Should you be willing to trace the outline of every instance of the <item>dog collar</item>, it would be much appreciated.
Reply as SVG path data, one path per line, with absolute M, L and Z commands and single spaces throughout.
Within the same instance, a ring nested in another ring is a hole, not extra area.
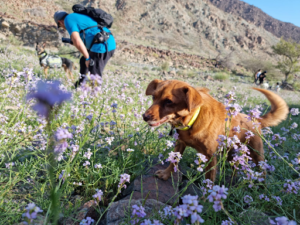
M 46 56 L 47 54 L 45 51 L 43 52 L 40 54 L 39 53 L 39 58 L 42 58 Z
M 187 125 L 188 126 L 181 126 L 183 125 L 179 126 L 175 126 L 175 129 L 184 130 L 184 131 L 190 129 L 192 125 L 193 125 L 197 118 L 200 112 L 201 107 L 199 107 L 196 112 L 193 116 L 192 118 Z

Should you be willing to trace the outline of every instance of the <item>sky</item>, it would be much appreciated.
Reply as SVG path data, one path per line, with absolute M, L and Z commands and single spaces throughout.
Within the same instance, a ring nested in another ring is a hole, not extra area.
M 284 22 L 289 22 L 295 25 L 300 27 L 300 0 L 241 0 L 251 5 L 253 5 L 259 8 L 266 13 L 274 18 Z

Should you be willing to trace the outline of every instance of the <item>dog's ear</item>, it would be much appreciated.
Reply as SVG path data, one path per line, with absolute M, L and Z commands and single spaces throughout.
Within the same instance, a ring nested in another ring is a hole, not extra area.
M 186 102 L 189 112 L 190 112 L 195 108 L 199 106 L 202 102 L 201 96 L 197 90 L 195 88 L 187 86 L 183 88 L 183 92 L 185 93 L 186 97 Z
M 156 79 L 152 81 L 151 81 L 148 86 L 146 90 L 146 95 L 153 95 L 154 91 L 156 90 L 157 86 L 160 82 L 163 82 L 160 80 Z
M 44 42 L 43 45 L 44 48 L 46 46 L 46 42 Z

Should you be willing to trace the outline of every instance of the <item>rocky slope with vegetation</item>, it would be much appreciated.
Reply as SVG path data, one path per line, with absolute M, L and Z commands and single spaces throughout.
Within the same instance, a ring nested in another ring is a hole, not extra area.
M 296 41 L 300 41 L 300 28 L 291 23 L 283 22 L 272 17 L 267 14 L 260 9 L 252 5 L 250 5 L 240 0 L 228 0 L 224 1 L 220 0 L 210 0 L 210 2 L 223 11 L 237 16 L 241 17 L 250 23 L 254 23 L 257 27 L 261 27 L 278 37 L 283 37 L 287 40 L 291 39 Z
M 270 47 L 278 42 L 278 38 L 261 27 L 258 27 L 238 16 L 226 13 L 216 7 L 207 0 L 198 1 L 186 0 L 182 1 L 172 0 L 147 0 L 140 1 L 128 0 L 106 1 L 96 0 L 82 1 L 41 1 L 37 0 L 20 2 L 16 0 L 2 1 L 0 31 L 2 39 L 11 35 L 17 35 L 26 45 L 33 45 L 36 40 L 47 41 L 56 47 L 60 45 L 60 38 L 62 34 L 56 31 L 54 22 L 52 18 L 53 13 L 60 8 L 71 12 L 71 6 L 75 3 L 81 3 L 96 7 L 100 7 L 112 14 L 115 20 L 112 30 L 117 39 L 121 41 L 127 41 L 134 44 L 138 44 L 169 50 L 174 50 L 191 54 L 196 54 L 208 58 L 215 58 L 220 52 L 223 56 L 233 52 L 232 57 L 234 61 L 241 57 L 256 57 L 270 59 L 271 52 Z M 41 32 L 36 31 L 41 28 Z

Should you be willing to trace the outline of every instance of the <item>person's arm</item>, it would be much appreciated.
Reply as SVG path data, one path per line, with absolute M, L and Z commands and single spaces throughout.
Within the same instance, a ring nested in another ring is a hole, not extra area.
M 89 58 L 89 54 L 83 42 L 80 37 L 79 33 L 77 32 L 72 32 L 71 36 L 71 40 L 72 40 L 74 46 L 83 54 L 84 58 Z

